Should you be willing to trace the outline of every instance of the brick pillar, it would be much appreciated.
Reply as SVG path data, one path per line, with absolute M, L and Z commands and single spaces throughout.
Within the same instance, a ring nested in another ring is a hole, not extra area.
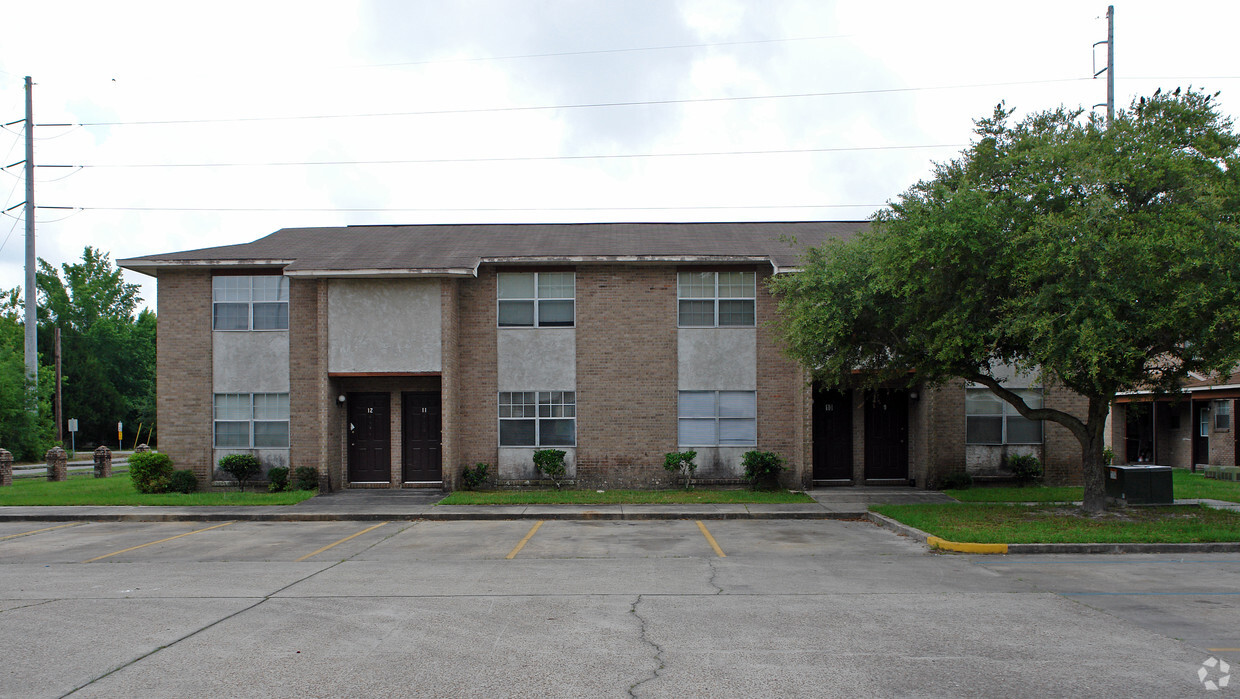
M 144 453 L 152 451 L 147 444 L 144 443 L 139 445 L 135 449 L 135 453 Z
M 47 470 L 47 477 L 48 481 L 64 481 L 67 477 L 67 454 L 63 448 L 57 446 L 48 450 L 45 455 Z
M 11 452 L 0 448 L 0 487 L 12 485 L 12 468 L 13 458 Z
M 107 478 L 112 476 L 112 452 L 107 446 L 100 446 L 94 452 L 94 476 L 97 478 Z

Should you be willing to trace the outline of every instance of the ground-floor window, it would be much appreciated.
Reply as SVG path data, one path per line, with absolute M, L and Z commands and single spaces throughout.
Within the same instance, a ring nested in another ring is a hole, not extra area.
M 499 392 L 499 430 L 501 446 L 547 447 L 575 445 L 575 391 L 524 391 L 524 392 Z
M 680 391 L 679 395 L 678 428 L 680 446 L 756 446 L 756 391 Z
M 1027 419 L 1020 415 L 1012 405 L 1003 400 L 986 388 L 971 389 L 966 394 L 966 443 L 980 445 L 1031 444 L 1041 444 L 1043 440 L 1042 421 Z M 1021 396 L 1029 407 L 1036 409 L 1042 407 L 1042 393 L 1040 389 L 1010 389 Z
M 214 447 L 219 448 L 289 448 L 289 393 L 223 393 L 214 395 Z

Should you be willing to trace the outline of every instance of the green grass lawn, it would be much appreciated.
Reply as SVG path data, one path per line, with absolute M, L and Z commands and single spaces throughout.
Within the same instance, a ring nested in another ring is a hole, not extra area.
M 813 503 L 813 499 L 801 492 L 777 491 L 754 491 L 743 489 L 723 490 L 711 489 L 689 490 L 610 490 L 599 492 L 592 490 L 516 490 L 494 491 L 455 491 L 437 504 L 444 505 L 517 505 L 562 504 L 602 505 L 609 504 L 701 504 L 734 503 L 792 504 Z
M 983 543 L 1165 543 L 1240 541 L 1240 514 L 1195 505 L 1121 508 L 1096 516 L 1083 515 L 1076 507 L 1069 505 L 1026 505 L 961 503 L 936 505 L 885 505 L 871 507 L 875 511 L 949 541 Z
M 65 482 L 49 482 L 43 479 L 29 478 L 15 478 L 13 486 L 0 488 L 0 506 L 104 505 L 170 505 L 193 506 L 232 505 L 290 505 L 312 497 L 317 493 L 310 491 L 298 491 L 279 493 L 255 492 L 201 492 L 189 494 L 172 493 L 158 494 L 142 494 L 137 492 L 127 474 L 115 475 L 105 479 L 96 479 L 91 472 L 71 474 Z
M 962 502 L 988 503 L 1017 502 L 1080 502 L 1083 498 L 1083 490 L 1080 486 L 1048 487 L 1031 485 L 1026 487 L 977 487 L 960 490 L 944 490 L 946 494 Z M 1172 470 L 1173 494 L 1176 499 L 1214 499 L 1240 503 L 1240 482 L 1222 481 L 1205 478 L 1200 472 L 1195 474 L 1186 469 L 1176 468 Z

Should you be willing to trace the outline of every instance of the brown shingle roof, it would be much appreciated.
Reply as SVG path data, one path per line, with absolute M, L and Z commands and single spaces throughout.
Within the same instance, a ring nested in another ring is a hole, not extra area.
M 213 266 L 279 265 L 290 275 L 472 274 L 480 263 L 490 261 L 661 261 L 684 262 L 768 261 L 778 270 L 798 265 L 800 250 L 832 238 L 849 238 L 870 225 L 863 221 L 837 222 L 652 223 L 526 224 L 488 224 L 365 226 L 283 229 L 250 243 L 138 257 L 117 261 L 123 267 L 156 276 L 161 268 L 208 265 Z

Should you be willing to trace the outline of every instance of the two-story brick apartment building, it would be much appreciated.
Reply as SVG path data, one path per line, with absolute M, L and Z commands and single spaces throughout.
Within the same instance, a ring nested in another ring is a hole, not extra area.
M 695 449 L 701 479 L 739 479 L 741 454 L 753 448 L 777 452 L 788 460 L 790 484 L 930 482 L 966 467 L 981 475 L 996 471 L 1008 450 L 1037 452 L 1060 481 L 1079 470 L 1074 440 L 1057 426 L 1025 422 L 983 392 L 961 386 L 946 389 L 830 392 L 814 390 L 805 371 L 781 354 L 772 324 L 777 304 L 764 285 L 769 276 L 795 270 L 801 249 L 863 230 L 866 222 L 714 223 L 379 226 L 283 229 L 255 242 L 121 260 L 121 267 L 158 277 L 158 446 L 179 464 L 209 478 L 220 456 L 239 451 L 255 452 L 266 465 L 314 466 L 328 488 L 453 486 L 463 464 L 493 463 L 501 480 L 534 478 L 531 456 L 536 448 L 562 448 L 578 483 L 609 487 L 666 483 L 665 452 Z M 1028 385 L 1047 405 L 1074 405 L 1074 394 Z

